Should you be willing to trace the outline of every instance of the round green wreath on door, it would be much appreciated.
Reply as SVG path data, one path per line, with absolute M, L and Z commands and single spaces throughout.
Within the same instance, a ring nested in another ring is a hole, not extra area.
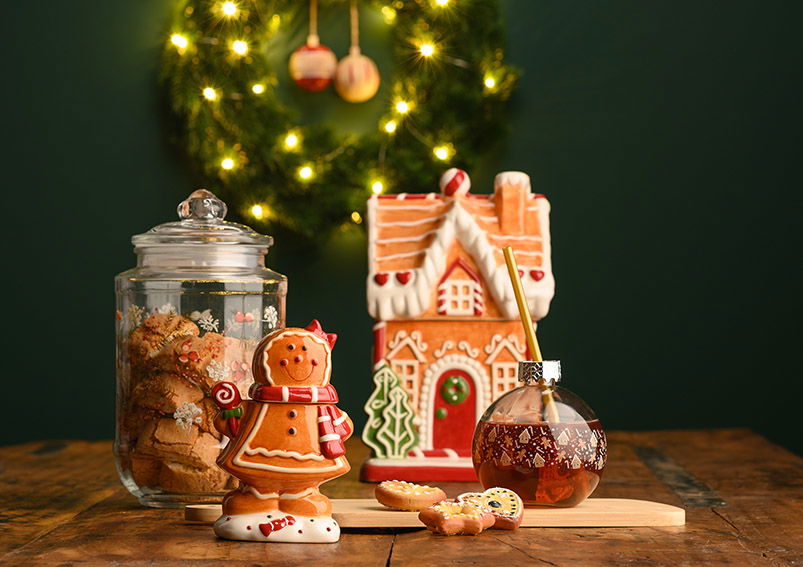
M 287 66 L 270 65 L 268 51 L 279 32 L 306 27 L 309 4 L 296 0 L 245 0 L 233 1 L 185 0 L 177 2 L 165 43 L 161 72 L 178 128 L 175 137 L 197 182 L 203 183 L 229 202 L 235 215 L 266 230 L 284 229 L 316 239 L 347 222 L 361 223 L 366 199 L 373 193 L 431 191 L 446 167 L 470 169 L 506 129 L 503 108 L 515 85 L 519 72 L 504 62 L 502 28 L 497 0 L 430 0 L 364 1 L 359 5 L 362 12 L 374 10 L 390 30 L 392 61 L 389 69 L 381 69 L 384 110 L 375 127 L 363 135 L 347 134 L 326 121 L 302 126 L 299 109 L 280 100 L 275 87 L 289 80 Z M 344 19 L 349 15 L 349 3 L 342 0 L 322 1 L 322 10 L 342 10 Z M 327 42 L 326 30 L 319 30 L 321 42 Z M 319 96 L 337 96 L 331 88 Z

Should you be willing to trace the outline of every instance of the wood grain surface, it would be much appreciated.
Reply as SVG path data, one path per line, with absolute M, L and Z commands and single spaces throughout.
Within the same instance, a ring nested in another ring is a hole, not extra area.
M 41 442 L 0 448 L 0 565 L 174 565 L 183 561 L 190 565 L 344 565 L 365 566 L 444 565 L 682 565 L 800 565 L 803 561 L 803 460 L 748 430 L 717 430 L 627 433 L 609 432 L 609 464 L 595 497 L 644 499 L 686 507 L 686 526 L 659 528 L 524 528 L 514 531 L 489 530 L 476 537 L 441 537 L 419 529 L 345 529 L 339 543 L 330 545 L 272 544 L 233 542 L 216 539 L 209 526 L 185 522 L 181 510 L 144 509 L 122 488 L 116 476 L 109 442 Z M 323 486 L 329 496 L 339 498 L 371 498 L 374 486 L 358 482 L 357 468 L 368 452 L 359 440 L 350 440 L 347 453 L 355 469 L 348 475 Z M 441 483 L 449 496 L 479 488 L 473 483 Z

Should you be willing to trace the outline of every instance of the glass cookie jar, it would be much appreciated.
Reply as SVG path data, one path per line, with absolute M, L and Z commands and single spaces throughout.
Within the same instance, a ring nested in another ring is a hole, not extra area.
M 237 483 L 214 463 L 224 443 L 213 424 L 216 409 L 209 392 L 221 379 L 236 383 L 244 397 L 253 380 L 250 366 L 255 345 L 267 332 L 284 327 L 287 278 L 267 268 L 264 259 L 274 239 L 239 224 L 224 221 L 227 206 L 207 190 L 197 190 L 178 206 L 179 221 L 162 224 L 132 238 L 138 266 L 116 276 L 116 433 L 114 451 L 121 482 L 146 506 L 171 507 L 189 503 L 219 501 L 223 493 Z
M 574 507 L 587 498 L 596 488 L 600 480 L 606 463 L 607 447 L 606 436 L 595 414 L 575 393 L 555 385 L 560 378 L 560 361 L 521 361 L 518 367 L 518 380 L 525 384 L 501 396 L 485 412 L 478 423 L 473 440 L 472 459 L 477 476 L 485 489 L 498 486 L 513 490 L 520 496 L 526 506 Z

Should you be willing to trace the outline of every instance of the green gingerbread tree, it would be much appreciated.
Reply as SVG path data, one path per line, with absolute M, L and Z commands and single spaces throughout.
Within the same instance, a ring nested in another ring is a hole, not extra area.
M 413 425 L 414 411 L 409 402 L 409 395 L 402 386 L 399 378 L 386 363 L 375 371 L 373 378 L 375 388 L 364 407 L 368 417 L 362 436 L 363 441 L 373 450 L 376 457 L 383 458 L 404 458 L 409 450 L 418 444 L 418 435 Z

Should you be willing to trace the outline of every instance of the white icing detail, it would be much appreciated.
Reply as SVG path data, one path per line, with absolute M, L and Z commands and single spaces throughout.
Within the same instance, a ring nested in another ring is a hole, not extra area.
M 347 416 L 346 412 L 342 412 L 342 415 L 333 421 L 333 425 L 337 426 L 344 422 L 347 418 Z
M 457 453 L 457 452 L 452 449 L 448 448 L 443 449 L 449 459 L 458 459 L 459 457 Z
M 282 393 L 282 401 L 286 403 L 289 399 L 289 387 L 283 385 L 281 389 Z
M 387 211 L 408 210 L 431 210 L 438 207 L 447 204 L 445 203 L 434 203 L 427 205 L 395 205 L 389 206 L 383 210 Z
M 478 218 L 483 221 L 491 223 L 498 223 L 498 219 L 499 220 L 497 216 L 487 216 L 477 215 L 477 219 Z
M 327 435 L 320 436 L 319 439 L 320 442 L 325 442 L 337 440 L 341 439 L 340 435 L 336 434 L 325 434 Z
M 525 235 L 521 236 L 511 235 L 502 235 L 488 234 L 489 238 L 496 240 L 502 240 L 509 241 L 507 240 L 518 241 L 532 241 L 539 242 L 543 240 L 542 236 L 532 235 Z M 537 210 L 537 208 L 530 208 L 527 210 Z M 520 252 L 516 252 L 517 256 Z
M 376 216 L 379 200 L 373 197 L 368 200 L 368 239 L 369 273 L 367 277 L 367 304 L 370 315 L 375 319 L 386 320 L 417 317 L 429 308 L 436 287 L 446 268 L 446 260 L 450 248 L 456 239 L 472 257 L 485 284 L 504 318 L 510 320 L 518 319 L 517 306 L 504 262 L 497 260 L 498 247 L 490 245 L 487 233 L 477 224 L 477 220 L 461 205 L 462 199 L 455 200 L 443 219 L 417 268 L 413 269 L 413 281 L 407 286 L 386 285 L 381 286 L 374 281 L 377 260 L 376 256 L 378 227 Z M 535 320 L 543 318 L 548 312 L 555 285 L 551 263 L 551 245 L 549 235 L 549 204 L 544 198 L 537 210 L 538 224 L 541 228 L 543 242 L 542 265 L 536 268 L 544 272 L 544 277 L 538 282 L 526 277 L 523 282 L 529 308 Z
M 525 173 L 518 171 L 505 171 L 507 172 L 502 172 L 496 175 L 494 182 L 495 191 L 499 190 L 503 185 L 516 186 L 522 186 L 528 194 L 531 190 L 530 176 Z
M 437 232 L 437 230 L 431 230 L 417 236 L 392 238 L 380 239 L 376 241 L 377 246 L 378 245 L 396 243 L 410 242 L 414 242 L 422 240 L 427 237 Z
M 518 250 L 520 251 L 515 251 L 516 256 L 532 255 L 539 256 L 543 256 L 543 253 L 539 251 L 522 251 Z
M 455 343 L 450 340 L 445 340 L 440 348 L 441 349 L 436 349 L 433 354 L 435 358 L 441 358 L 445 353 L 447 351 L 455 347 Z
M 251 430 L 248 436 L 232 460 L 233 464 L 246 468 L 249 468 L 294 474 L 314 473 L 323 472 L 329 472 L 337 470 L 345 464 L 343 457 L 337 457 L 331 466 L 310 468 L 300 467 L 285 467 L 247 461 L 242 459 L 243 454 L 255 454 L 262 451 L 268 453 L 272 452 L 264 448 L 251 448 L 250 444 L 256 434 L 260 431 L 264 417 L 270 404 L 262 403 L 259 413 Z M 291 453 L 302 454 L 290 451 L 289 450 L 288 455 L 277 455 L 280 456 L 289 456 L 298 460 L 304 460 L 291 454 Z M 322 456 L 315 455 L 321 459 L 315 459 L 309 458 L 313 460 L 324 460 Z M 253 453 L 246 453 L 250 451 Z
M 472 358 L 476 358 L 479 354 L 479 349 L 472 349 L 468 341 L 460 341 L 458 344 L 458 350 L 462 350 Z
M 311 390 L 311 403 L 317 403 L 318 401 L 318 388 L 316 387 L 312 387 Z
M 217 536 L 225 539 L 245 541 L 302 543 L 334 543 L 338 541 L 340 536 L 340 528 L 336 521 L 330 516 L 324 516 L 308 517 L 293 515 L 294 523 L 271 533 L 265 538 L 258 525 L 281 519 L 289 515 L 278 511 L 269 512 L 271 519 L 266 518 L 268 514 L 263 512 L 250 514 L 230 515 L 223 515 L 214 523 L 214 531 Z
M 483 365 L 475 360 L 462 354 L 450 354 L 436 361 L 428 367 L 424 375 L 421 388 L 421 398 L 419 414 L 422 418 L 419 427 L 420 444 L 422 449 L 427 450 L 433 449 L 433 431 L 436 391 L 437 382 L 443 371 L 455 369 L 464 371 L 472 378 L 476 392 L 475 399 L 475 418 L 478 422 L 484 410 L 491 404 L 490 381 Z
M 267 380 L 273 385 L 274 383 L 272 379 L 271 372 L 268 362 L 269 358 L 268 354 L 274 342 L 284 337 L 291 336 L 300 336 L 311 339 L 325 347 L 326 356 L 325 365 L 325 375 L 321 386 L 325 386 L 330 382 L 332 364 L 331 363 L 331 348 L 325 340 L 308 331 L 298 332 L 292 332 L 286 331 L 277 334 L 272 340 L 267 343 L 263 350 L 263 368 L 265 371 Z M 285 394 L 284 389 L 282 392 L 284 402 L 288 400 L 284 398 Z M 289 390 L 287 395 L 289 396 Z
M 511 334 L 504 338 L 501 335 L 497 334 L 492 337 L 491 344 L 486 346 L 484 349 L 489 355 L 484 362 L 487 366 L 493 364 L 496 359 L 503 350 L 507 349 L 515 360 L 519 361 L 523 360 L 524 349 L 519 347 L 517 336 Z
M 257 489 L 252 486 L 248 485 L 243 485 L 242 492 L 249 492 L 257 498 L 261 500 L 274 499 L 279 497 L 279 494 L 275 492 L 265 493 L 260 493 Z
M 321 423 L 325 421 L 329 421 L 331 420 L 331 416 L 327 415 L 324 415 L 317 418 L 317 423 Z
M 443 218 L 444 215 L 437 215 L 439 216 L 429 217 L 415 221 L 396 221 L 377 223 L 377 227 L 384 227 L 401 226 L 408 227 L 435 222 Z
M 255 448 L 248 447 L 244 452 L 244 454 L 251 456 L 258 454 L 267 457 L 280 456 L 278 457 L 292 458 L 298 460 L 307 460 L 322 461 L 325 459 L 322 455 L 315 453 L 302 453 L 295 451 L 289 451 L 277 449 L 269 450 L 261 447 Z
M 422 353 L 428 349 L 428 344 L 422 341 L 422 336 L 420 331 L 413 331 L 409 336 L 406 330 L 398 330 L 393 339 L 389 341 L 387 346 L 390 351 L 386 356 L 387 360 L 392 360 L 395 356 L 404 346 L 408 346 L 417 360 L 422 363 L 426 361 Z
M 309 488 L 302 491 L 294 493 L 286 492 L 281 493 L 279 498 L 285 500 L 299 499 L 314 493 L 316 492 L 314 488 Z
M 421 255 L 426 253 L 426 250 L 420 250 L 418 251 L 386 255 L 386 256 L 377 257 L 376 261 L 384 261 L 388 260 Z

